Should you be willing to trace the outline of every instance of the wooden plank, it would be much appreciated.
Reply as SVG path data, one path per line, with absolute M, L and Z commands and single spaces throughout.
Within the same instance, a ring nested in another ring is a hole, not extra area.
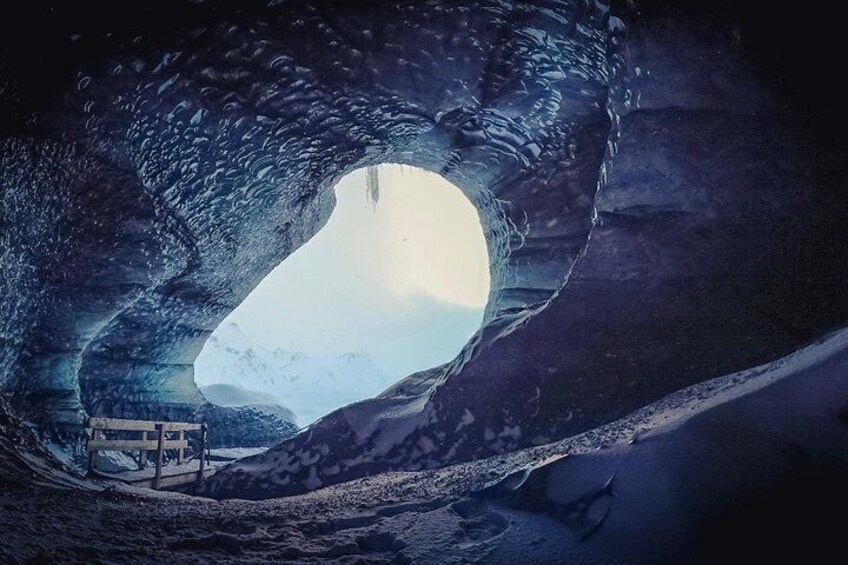
M 198 474 L 195 470 L 191 472 L 172 475 L 164 475 L 159 478 L 159 488 L 163 488 L 197 482 L 198 478 Z M 131 485 L 146 488 L 155 488 L 155 477 L 148 479 L 143 479 L 127 482 Z
M 196 431 L 201 429 L 201 424 L 196 423 L 176 422 L 161 422 L 107 418 L 89 418 L 85 426 L 90 429 L 99 430 L 130 431 L 155 431 L 160 423 L 166 432 L 171 431 Z
M 153 487 L 155 489 L 161 488 L 162 467 L 164 462 L 163 459 L 165 439 L 165 433 L 162 424 L 157 424 L 156 426 L 158 434 L 157 445 L 158 443 L 155 473 Z
M 159 448 L 159 440 L 123 440 L 95 439 L 87 441 L 87 452 L 106 451 L 157 451 Z M 163 450 L 186 449 L 189 445 L 187 440 L 165 440 L 163 443 Z
M 128 420 L 109 418 L 89 418 L 86 423 L 86 427 L 90 429 L 101 430 L 130 431 L 155 431 L 155 422 L 135 420 Z
M 160 481 L 160 488 L 197 482 L 197 472 L 190 472 L 176 475 L 163 476 Z
M 208 434 L 207 425 L 203 423 L 201 430 L 201 438 L 199 468 L 197 476 L 198 480 L 203 480 L 205 476 L 205 468 L 207 460 L 207 446 Z
M 164 431 L 168 432 L 173 431 L 197 431 L 201 430 L 202 424 L 196 423 L 174 422 L 163 422 L 163 427 Z
M 177 464 L 179 465 L 183 464 L 184 456 L 184 448 L 179 448 L 177 454 Z M 183 442 L 185 439 L 185 431 L 179 431 L 178 441 Z
M 96 472 L 97 457 L 97 453 L 93 450 L 89 450 L 89 455 L 88 468 L 89 472 Z M 95 441 L 100 440 L 103 436 L 103 432 L 100 430 L 93 430 L 93 440 Z M 88 444 L 92 443 L 92 440 L 90 440 L 86 443 Z
M 146 458 L 146 452 L 143 450 L 139 450 L 138 461 L 138 466 L 139 470 L 144 469 L 146 466 L 147 461 Z M 141 431 L 141 441 L 148 441 L 148 431 Z
M 138 487 L 143 488 L 154 489 L 154 478 L 148 479 L 143 479 L 131 481 L 122 481 L 129 485 Z M 116 480 L 121 480 L 119 479 L 113 479 Z

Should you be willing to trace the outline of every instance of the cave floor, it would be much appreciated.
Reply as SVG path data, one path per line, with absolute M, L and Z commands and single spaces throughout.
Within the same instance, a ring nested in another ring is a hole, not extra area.
M 497 512 L 482 509 L 470 516 L 453 509 L 468 490 L 500 477 L 519 461 L 501 458 L 486 465 L 481 463 L 461 465 L 437 471 L 410 473 L 392 473 L 331 487 L 305 495 L 260 502 L 232 500 L 218 502 L 175 493 L 155 492 L 116 484 L 100 490 L 10 482 L 0 492 L 0 529 L 3 533 L 0 563 L 40 563 L 219 562 L 332 563 L 486 563 L 485 555 L 497 546 L 492 542 L 509 527 L 509 520 Z
M 544 554 L 544 544 L 558 545 L 566 527 L 552 520 L 548 538 L 536 522 L 531 531 L 523 531 L 521 513 L 510 509 L 495 510 L 485 503 L 469 512 L 463 505 L 472 494 L 513 472 L 563 455 L 586 452 L 629 440 L 634 434 L 655 419 L 652 410 L 643 410 L 615 423 L 566 440 L 497 457 L 427 471 L 387 473 L 329 487 L 303 495 L 265 501 L 213 500 L 169 492 L 156 492 L 122 484 L 86 483 L 50 474 L 49 466 L 42 465 L 33 471 L 20 468 L 33 462 L 0 455 L 0 506 L 0 563 L 143 563 L 242 562 L 372 564 L 430 563 L 490 563 L 498 561 L 493 554 L 508 545 L 514 549 L 530 543 Z
M 848 466 L 848 410 L 843 403 L 848 394 L 848 331 L 843 331 L 779 361 L 684 389 L 615 422 L 561 441 L 491 458 L 424 471 L 387 473 L 328 487 L 303 495 L 262 501 L 212 500 L 115 484 L 86 482 L 65 473 L 7 419 L 0 422 L 0 563 L 220 563 L 447 564 L 476 563 L 490 565 L 633 562 L 680 562 L 692 518 L 717 500 L 754 491 L 779 468 L 802 479 L 797 513 L 782 497 L 768 499 L 781 505 L 778 512 L 770 507 L 734 530 L 751 537 L 751 525 L 770 517 L 791 534 L 780 537 L 795 543 L 804 527 L 817 547 L 843 539 L 810 518 L 832 503 L 848 499 L 848 489 L 839 489 Z M 540 481 L 515 481 L 514 472 L 530 468 Z M 570 515 L 538 504 L 552 501 L 557 509 L 579 508 Z M 519 494 L 535 508 L 515 503 Z M 644 558 L 633 561 L 634 549 Z M 532 484 L 548 486 L 534 492 Z M 751 543 L 757 553 L 764 544 Z
M 303 495 L 266 501 L 212 500 L 175 493 L 150 491 L 121 484 L 60 482 L 45 474 L 45 466 L 35 469 L 41 480 L 21 476 L 22 461 L 0 460 L 7 469 L 0 493 L 0 531 L 4 532 L 0 555 L 1 563 L 144 563 L 241 562 L 371 564 L 430 563 L 491 563 L 511 560 L 508 555 L 497 556 L 505 547 L 518 552 L 530 545 L 535 555 L 555 555 L 564 539 L 575 538 L 565 525 L 551 519 L 528 526 L 519 511 L 482 504 L 468 511 L 469 496 L 513 472 L 565 454 L 585 453 L 628 442 L 638 433 L 664 422 L 684 404 L 689 409 L 727 387 L 725 381 L 707 383 L 681 392 L 614 423 L 562 441 L 493 458 L 433 470 L 384 474 L 333 486 Z

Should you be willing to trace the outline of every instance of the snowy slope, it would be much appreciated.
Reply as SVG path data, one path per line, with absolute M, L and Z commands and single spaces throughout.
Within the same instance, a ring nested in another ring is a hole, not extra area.
M 308 424 L 332 410 L 377 394 L 397 380 L 386 373 L 365 353 L 349 353 L 338 355 L 316 356 L 280 349 L 270 350 L 254 342 L 235 323 L 226 323 L 212 336 L 195 364 L 196 380 L 201 387 L 216 384 L 234 385 L 250 391 L 261 391 L 271 395 L 294 413 L 300 426 Z
M 256 502 L 226 500 L 213 504 L 194 497 L 116 486 L 96 495 L 86 490 L 104 488 L 91 482 L 74 489 L 45 489 L 60 478 L 47 470 L 38 483 L 18 453 L 36 440 L 0 443 L 0 527 L 4 532 L 0 562 L 25 562 L 35 555 L 53 555 L 61 561 L 91 560 L 102 555 L 113 560 L 183 561 L 185 557 L 245 562 L 312 561 L 340 565 L 359 561 L 378 563 L 537 565 L 630 563 L 828 563 L 843 550 L 844 521 L 829 517 L 848 504 L 848 403 L 848 330 L 840 331 L 772 363 L 683 389 L 618 421 L 559 442 L 473 462 L 419 472 L 380 474 L 299 496 Z M 234 471 L 255 472 L 258 457 L 218 472 L 212 483 Z M 5 418 L 0 401 L 0 440 L 23 426 Z M 175 524 L 174 514 L 193 516 Z M 276 480 L 286 480 L 288 474 L 275 472 Z M 244 486 L 246 474 L 238 474 L 238 483 Z M 49 506 L 51 520 L 43 519 Z
M 296 424 L 296 415 L 289 409 L 281 404 L 275 396 L 267 393 L 246 389 L 232 384 L 212 384 L 200 388 L 201 392 L 207 400 L 216 405 L 226 407 L 241 407 L 246 406 L 256 408 L 263 412 L 276 415 L 289 422 Z

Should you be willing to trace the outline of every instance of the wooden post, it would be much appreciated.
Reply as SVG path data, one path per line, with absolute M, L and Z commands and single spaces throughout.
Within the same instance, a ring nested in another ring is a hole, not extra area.
M 177 461 L 178 465 L 182 465 L 184 457 L 184 449 L 179 447 L 177 454 Z M 179 441 L 183 441 L 185 438 L 185 432 L 181 429 L 178 433 L 178 437 Z
M 97 456 L 97 452 L 92 450 L 89 454 L 89 458 L 88 467 L 89 472 L 96 470 Z M 92 435 L 92 440 L 98 440 L 103 439 L 104 435 L 103 431 L 98 429 L 94 429 Z
M 139 470 L 144 469 L 147 465 L 146 452 L 140 449 L 138 457 L 138 464 Z M 141 435 L 141 440 L 144 441 L 148 440 L 148 432 L 142 430 Z
M 207 425 L 202 423 L 201 430 L 200 459 L 198 477 L 198 481 L 203 480 L 205 471 L 206 464 L 207 450 Z
M 154 489 L 158 490 L 160 488 L 164 451 L 164 446 L 165 436 L 164 425 L 160 423 L 156 423 L 156 428 L 158 436 L 157 453 L 156 465 L 154 483 Z

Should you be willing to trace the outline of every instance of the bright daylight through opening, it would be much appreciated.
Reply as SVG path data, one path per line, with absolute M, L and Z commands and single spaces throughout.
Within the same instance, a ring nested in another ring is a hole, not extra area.
M 304 426 L 335 409 L 375 395 L 407 375 L 448 362 L 455 357 L 480 327 L 490 288 L 489 259 L 485 239 L 476 208 L 458 188 L 439 175 L 412 167 L 386 164 L 370 170 L 360 169 L 344 177 L 336 186 L 337 204 L 325 228 L 277 267 L 215 331 L 195 363 L 196 381 L 211 402 L 222 405 L 281 405 L 283 414 L 293 413 L 298 425 Z

